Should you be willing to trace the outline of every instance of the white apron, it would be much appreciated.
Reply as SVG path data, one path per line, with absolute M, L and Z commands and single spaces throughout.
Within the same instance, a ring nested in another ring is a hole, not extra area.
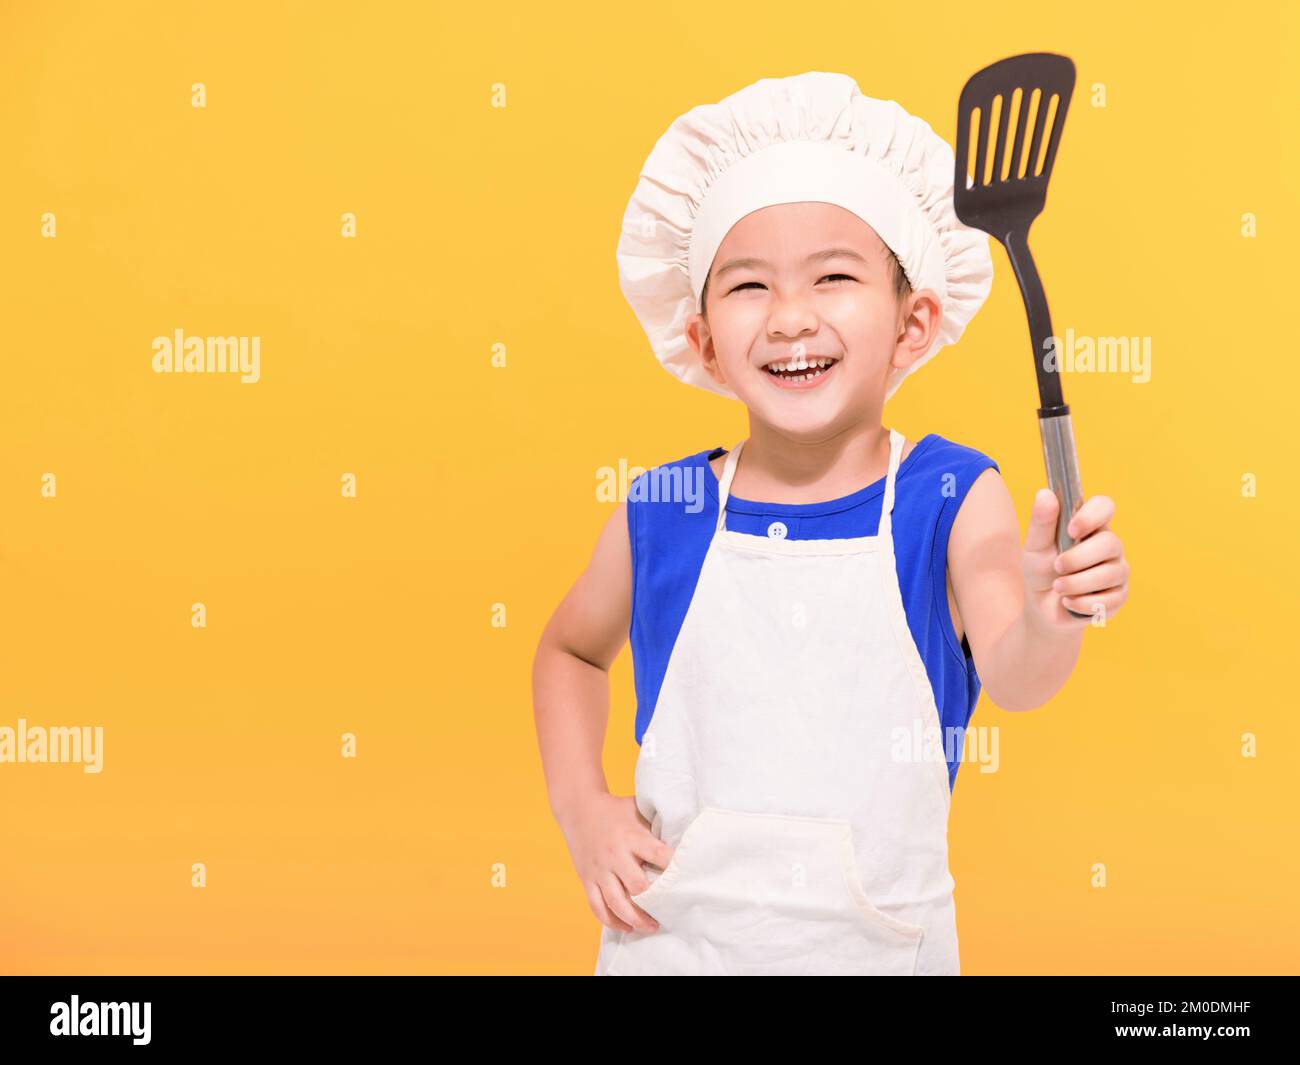
M 728 454 L 720 481 L 718 521 L 636 765 L 636 802 L 654 833 L 676 850 L 663 873 L 643 863 L 650 887 L 631 899 L 660 923 L 658 931 L 621 933 L 603 926 L 595 975 L 958 975 L 959 965 L 952 878 L 946 861 L 949 782 L 934 694 L 906 620 L 896 568 L 890 518 L 904 437 L 890 429 L 891 451 L 878 535 L 830 540 L 785 540 L 785 525 L 774 521 L 764 537 L 725 529 L 726 503 L 744 441 Z

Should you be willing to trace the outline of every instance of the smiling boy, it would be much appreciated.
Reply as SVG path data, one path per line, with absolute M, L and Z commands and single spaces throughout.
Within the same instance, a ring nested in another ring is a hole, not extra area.
M 749 435 L 734 448 L 705 451 L 667 465 L 702 470 L 710 504 L 700 512 L 630 494 L 602 531 L 590 564 L 547 623 L 534 660 L 534 707 L 551 804 L 602 932 L 596 974 L 957 974 L 960 970 L 946 825 L 959 757 L 943 750 L 944 730 L 965 729 L 981 688 L 1005 710 L 1037 708 L 1058 692 L 1074 667 L 1088 623 L 1067 611 L 1113 616 L 1128 595 L 1128 571 L 1107 496 L 1088 498 L 1071 520 L 1075 547 L 1057 556 L 1057 498 L 1045 488 L 1035 498 L 1023 546 L 1011 497 L 992 458 L 932 433 L 915 442 L 883 424 L 883 406 L 903 380 L 959 336 L 988 293 L 993 272 L 986 237 L 959 224 L 951 207 L 952 149 L 898 104 L 866 98 L 846 75 L 812 73 L 763 81 L 679 118 L 652 151 L 626 214 L 619 252 L 622 285 L 664 366 L 682 381 L 739 399 L 748 408 Z M 611 796 L 600 765 L 609 701 L 607 670 L 630 633 L 638 699 L 636 796 Z M 902 739 L 924 735 L 922 751 Z

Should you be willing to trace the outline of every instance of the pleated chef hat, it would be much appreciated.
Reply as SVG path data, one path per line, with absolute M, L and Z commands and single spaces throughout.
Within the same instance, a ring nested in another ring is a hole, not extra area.
M 720 243 L 737 221 L 755 210 L 780 203 L 819 201 L 839 205 L 866 221 L 897 256 L 913 289 L 930 288 L 940 297 L 942 313 L 932 346 L 906 370 L 892 369 L 885 396 L 888 400 L 907 376 L 930 360 L 943 347 L 958 339 L 991 290 L 992 267 L 987 234 L 960 224 L 953 207 L 954 150 L 923 120 L 906 112 L 898 103 L 864 96 L 851 76 L 810 71 L 796 76 L 762 79 L 713 104 L 697 106 L 675 120 L 649 153 L 624 216 L 617 252 L 621 290 L 631 304 L 662 366 L 686 383 L 736 398 L 733 391 L 711 379 L 690 347 L 684 332 L 688 315 L 699 310 L 701 293 Z

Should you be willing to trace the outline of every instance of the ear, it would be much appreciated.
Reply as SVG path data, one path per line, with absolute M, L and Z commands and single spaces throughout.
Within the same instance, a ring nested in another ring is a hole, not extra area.
M 900 312 L 897 340 L 891 366 L 901 369 L 907 369 L 928 350 L 937 332 L 942 315 L 942 305 L 936 293 L 929 289 L 921 289 L 907 297 Z
M 699 359 L 707 374 L 719 384 L 728 385 L 719 364 L 708 324 L 702 315 L 697 312 L 689 315 L 685 328 L 685 335 L 688 343 Z

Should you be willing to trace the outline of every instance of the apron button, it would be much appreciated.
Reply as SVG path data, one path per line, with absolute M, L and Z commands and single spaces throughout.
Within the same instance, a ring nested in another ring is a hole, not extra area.
M 788 530 L 785 524 L 779 521 L 774 521 L 768 527 L 767 534 L 770 538 L 779 539 L 785 538 Z

